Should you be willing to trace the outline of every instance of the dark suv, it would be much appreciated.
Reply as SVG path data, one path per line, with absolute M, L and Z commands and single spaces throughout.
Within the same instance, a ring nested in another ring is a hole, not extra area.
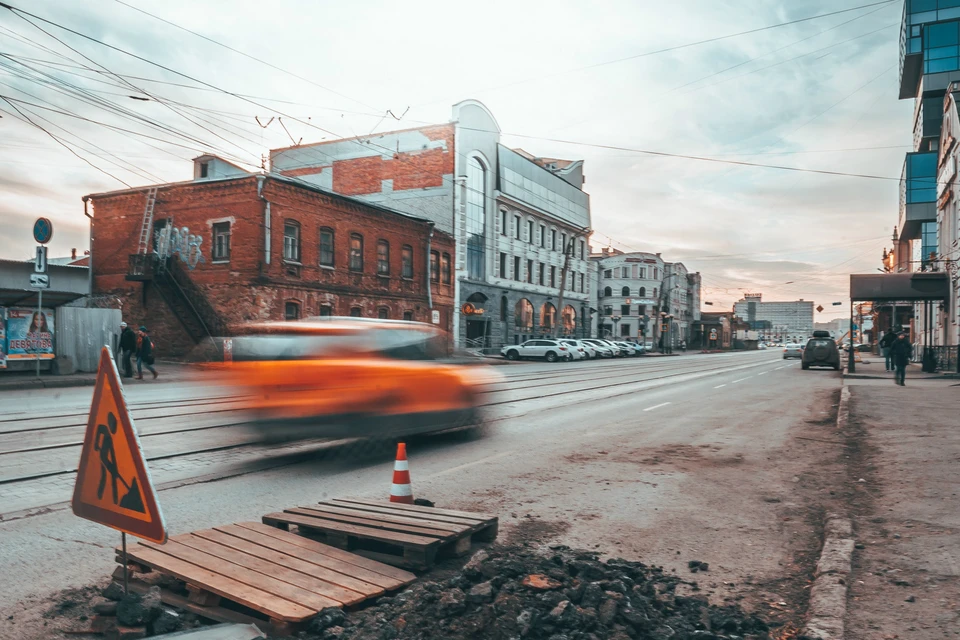
M 831 367 L 835 370 L 840 370 L 841 366 L 840 353 L 836 343 L 830 336 L 829 332 L 825 331 L 815 331 L 812 338 L 808 342 L 802 354 L 801 365 L 802 369 L 806 370 L 811 366 L 827 366 Z

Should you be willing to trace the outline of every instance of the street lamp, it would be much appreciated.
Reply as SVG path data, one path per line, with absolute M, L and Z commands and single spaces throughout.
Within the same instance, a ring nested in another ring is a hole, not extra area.
M 617 331 L 618 325 L 621 320 L 621 316 L 616 316 L 616 315 L 611 317 L 611 319 L 614 324 L 614 329 L 611 337 L 615 339 L 618 334 Z

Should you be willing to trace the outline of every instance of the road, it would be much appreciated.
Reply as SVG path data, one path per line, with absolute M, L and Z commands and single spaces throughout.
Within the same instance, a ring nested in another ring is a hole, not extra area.
M 711 562 L 709 597 L 793 602 L 787 582 L 818 543 L 811 508 L 822 445 L 810 434 L 829 422 L 841 379 L 833 371 L 801 371 L 797 361 L 782 361 L 777 351 L 554 364 L 532 363 L 499 367 L 504 379 L 487 394 L 488 428 L 480 439 L 453 435 L 415 439 L 408 444 L 414 492 L 443 506 L 494 512 L 501 516 L 501 539 L 560 542 L 656 563 L 685 573 L 689 558 Z M 237 422 L 242 419 L 228 390 L 185 382 L 131 387 L 127 393 L 171 534 L 259 517 L 266 512 L 327 497 L 353 495 L 386 498 L 393 461 L 386 455 L 320 442 L 274 447 L 257 444 Z M 112 572 L 116 533 L 74 517 L 67 506 L 90 394 L 90 388 L 17 393 L 15 413 L 0 423 L 0 568 L 0 615 L 14 615 L 17 632 L 27 638 L 46 597 L 55 590 L 93 583 Z

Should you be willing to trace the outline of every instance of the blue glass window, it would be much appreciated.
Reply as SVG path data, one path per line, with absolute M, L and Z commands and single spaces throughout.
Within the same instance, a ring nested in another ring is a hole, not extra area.
M 485 233 L 486 171 L 483 165 L 475 158 L 470 158 L 467 163 L 466 224 L 467 244 L 467 277 L 471 279 L 483 279 L 485 275 Z
M 928 152 L 926 153 L 912 153 L 907 155 L 906 180 L 906 204 L 928 202 L 934 202 L 936 198 L 936 174 L 937 152 Z
M 930 24 L 925 27 L 925 48 L 933 48 L 959 44 L 960 40 L 958 38 L 958 27 L 956 22 L 947 22 L 945 23 Z

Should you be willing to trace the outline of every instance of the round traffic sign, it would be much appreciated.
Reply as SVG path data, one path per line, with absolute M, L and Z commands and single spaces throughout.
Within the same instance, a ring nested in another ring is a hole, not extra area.
M 53 233 L 53 226 L 52 222 L 49 218 L 41 217 L 36 220 L 33 229 L 33 234 L 35 241 L 41 244 L 46 244 L 51 240 Z

